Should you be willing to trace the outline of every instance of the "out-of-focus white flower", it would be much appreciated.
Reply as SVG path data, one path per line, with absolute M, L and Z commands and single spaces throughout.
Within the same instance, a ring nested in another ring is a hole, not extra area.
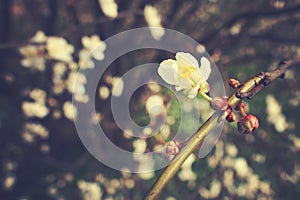
M 33 45 L 26 45 L 28 46 L 21 47 L 19 50 L 19 51 L 24 57 L 21 61 L 22 66 L 29 68 L 31 67 L 40 71 L 44 71 L 45 69 L 45 60 L 44 56 L 45 50 L 43 46 Z
M 248 165 L 247 161 L 243 158 L 237 158 L 234 163 L 233 167 L 235 170 L 238 176 L 243 178 L 244 177 L 248 176 L 251 172 L 251 170 L 248 166 Z
M 24 133 L 27 132 L 35 137 L 36 136 L 41 137 L 39 138 L 45 139 L 49 137 L 49 133 L 47 129 L 43 126 L 41 124 L 33 123 L 26 123 L 24 127 Z
M 108 17 L 112 18 L 116 18 L 118 14 L 118 6 L 115 2 L 114 0 L 99 0 L 99 3 L 102 10 L 104 14 Z
M 67 67 L 65 63 L 61 62 L 56 62 L 53 67 L 53 74 L 52 81 L 54 85 L 53 86 L 52 90 L 54 93 L 55 94 L 60 94 L 64 91 L 65 87 L 65 86 L 64 82 L 63 77 L 67 69 Z
M 202 188 L 199 190 L 199 194 L 203 197 L 207 199 L 213 199 L 219 196 L 220 192 L 221 192 L 222 186 L 221 182 L 217 180 L 213 180 L 210 185 L 210 189 Z
M 93 57 L 98 60 L 103 60 L 104 58 L 104 52 L 106 48 L 106 44 L 102 41 L 100 40 L 99 36 L 95 35 L 93 35 L 90 37 L 84 36 L 82 39 L 82 43 L 85 48 L 86 49 L 90 52 L 91 52 Z
M 64 38 L 58 37 L 48 37 L 46 45 L 46 47 L 49 57 L 55 59 L 60 60 L 58 61 L 70 62 L 73 60 L 72 55 L 72 54 L 74 51 L 74 47 L 67 42 Z
M 66 101 L 63 106 L 63 111 L 66 118 L 70 120 L 74 120 L 77 116 L 77 110 L 76 108 L 70 101 Z
M 108 98 L 110 93 L 109 89 L 105 86 L 100 86 L 99 91 L 99 97 L 102 99 L 107 99 Z
M 95 67 L 95 65 L 93 61 L 90 57 L 90 53 L 92 53 L 85 48 L 84 48 L 80 50 L 78 55 L 79 57 L 79 67 L 82 69 L 91 69 Z
M 162 97 L 158 95 L 154 95 L 152 96 L 151 96 L 147 99 L 146 104 L 146 109 L 151 116 L 157 116 L 161 114 L 166 112 L 166 109 L 165 109 Z
M 124 86 L 124 82 L 122 78 L 118 77 L 113 77 L 112 84 L 112 95 L 117 97 L 121 96 L 121 95 L 123 91 Z
M 32 44 L 27 45 L 20 48 L 19 51 L 24 57 L 21 61 L 22 66 L 27 67 L 27 68 L 31 67 L 40 71 L 44 71 L 45 69 L 45 43 L 47 39 L 46 35 L 41 31 L 38 31 L 30 40 L 30 41 Z
M 277 100 L 276 100 L 274 96 L 270 95 L 267 95 L 266 100 L 266 106 L 267 104 L 266 111 L 268 115 L 268 116 L 267 120 L 274 125 L 276 130 L 279 132 L 284 132 L 289 126 L 289 125 L 286 120 L 286 117 L 283 115 L 281 107 Z
M 197 173 L 196 175 L 192 170 L 192 165 L 196 158 L 194 154 L 191 154 L 186 160 L 183 164 L 181 168 L 181 170 L 178 174 L 179 179 L 183 181 L 195 181 L 197 177 Z
M 144 153 L 146 150 L 147 144 L 145 140 L 143 139 L 136 139 L 138 140 L 134 140 L 133 144 L 134 152 L 137 153 Z
M 47 106 L 46 105 L 46 92 L 43 90 L 36 88 L 29 92 L 29 97 L 31 97 L 34 102 L 26 102 L 28 101 L 23 102 L 22 106 L 23 112 L 27 117 L 35 117 L 42 118 L 46 116 L 49 112 L 49 110 Z
M 75 72 L 76 71 L 73 71 L 69 73 L 69 76 L 66 83 L 67 83 L 67 88 L 70 93 L 74 95 L 74 98 L 76 101 L 86 103 L 89 99 L 88 100 L 88 95 L 86 94 L 85 85 L 87 82 L 86 76 L 84 74 Z
M 23 112 L 27 117 L 35 117 L 42 118 L 46 116 L 49 112 L 49 109 L 43 104 L 41 104 L 33 102 L 23 102 L 22 106 Z
M 165 33 L 165 32 L 161 24 L 161 17 L 158 12 L 158 10 L 154 7 L 150 5 L 146 5 L 144 9 L 144 13 L 145 19 L 147 23 L 150 28 L 151 35 L 152 35 L 155 40 L 160 40 L 161 38 Z
M 4 188 L 8 190 L 12 188 L 15 184 L 16 182 L 16 177 L 12 175 L 7 176 L 3 181 L 3 184 Z
M 232 157 L 236 157 L 238 153 L 238 151 L 237 147 L 233 144 L 227 144 L 226 147 L 226 151 L 228 155 Z
M 102 195 L 102 191 L 99 185 L 95 182 L 88 182 L 81 180 L 77 182 L 77 185 L 81 192 L 81 194 L 84 200 L 97 200 L 101 199 Z
M 42 43 L 46 42 L 47 38 L 48 37 L 44 34 L 45 33 L 41 31 L 37 31 L 35 35 L 32 37 L 30 41 L 36 43 Z
M 38 88 L 33 89 L 29 94 L 29 98 L 30 97 L 36 102 L 40 104 L 45 104 L 46 98 L 46 93 L 45 91 Z
M 138 174 L 139 177 L 144 180 L 148 180 L 154 177 L 155 173 L 154 172 L 154 162 L 153 158 L 149 155 L 143 154 L 136 154 L 138 155 L 134 155 L 134 159 L 138 161 L 139 162 L 138 169 L 139 173 Z
M 95 67 L 94 63 L 90 56 L 98 60 L 103 60 L 105 56 L 104 53 L 104 52 L 106 48 L 106 44 L 102 41 L 100 40 L 99 36 L 95 35 L 93 35 L 90 37 L 86 36 L 82 37 L 82 44 L 84 48 L 79 52 L 79 65 L 81 69 L 90 69 Z
M 205 57 L 202 57 L 200 61 L 202 66 L 199 68 L 198 62 L 191 54 L 182 52 L 178 52 L 175 56 L 176 60 L 171 59 L 165 60 L 161 62 L 159 67 L 158 72 L 162 79 L 168 83 L 175 86 L 176 91 L 183 90 L 183 89 L 188 91 L 188 98 L 195 98 L 198 92 L 203 93 L 207 93 L 209 90 L 209 85 L 206 80 L 208 79 L 211 72 L 211 68 L 209 60 Z

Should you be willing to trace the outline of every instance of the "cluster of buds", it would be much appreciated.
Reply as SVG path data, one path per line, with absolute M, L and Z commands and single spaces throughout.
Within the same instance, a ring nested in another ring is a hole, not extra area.
M 249 134 L 259 127 L 259 122 L 257 117 L 251 114 L 247 114 L 247 113 L 249 109 L 247 105 L 244 101 L 241 101 L 237 107 L 236 106 L 236 110 L 237 110 L 241 113 L 242 117 L 237 123 L 238 129 L 238 131 L 244 134 Z M 239 81 L 231 78 L 229 81 L 229 86 L 235 89 L 238 89 L 241 85 Z
M 240 112 L 241 116 L 242 116 L 237 123 L 238 129 L 238 131 L 244 134 L 249 134 L 253 132 L 259 126 L 259 122 L 256 116 L 247 113 L 249 109 L 246 103 L 242 101 L 239 104 L 234 110 Z M 228 97 L 225 96 L 221 97 L 215 97 L 211 99 L 211 107 L 217 111 L 225 111 L 226 120 L 229 122 L 235 122 L 237 118 L 233 108 L 228 104 Z M 241 87 L 241 85 L 239 81 L 231 78 L 228 83 L 231 88 L 237 89 Z

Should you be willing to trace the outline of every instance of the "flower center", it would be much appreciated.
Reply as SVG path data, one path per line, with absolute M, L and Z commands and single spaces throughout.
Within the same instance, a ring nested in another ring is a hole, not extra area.
M 190 78 L 191 78 L 191 77 L 196 70 L 194 67 L 190 66 L 179 66 L 179 68 L 178 72 L 179 78 L 178 76 L 179 80 L 183 78 L 183 79 Z

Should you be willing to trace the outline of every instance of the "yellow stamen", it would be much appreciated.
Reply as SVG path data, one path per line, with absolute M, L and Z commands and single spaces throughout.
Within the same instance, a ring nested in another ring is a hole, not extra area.
M 183 78 L 186 79 L 186 78 L 190 78 L 193 74 L 194 72 L 195 74 L 196 69 L 194 67 L 190 66 L 185 67 L 181 66 L 179 66 L 178 74 L 179 76 L 179 80 Z

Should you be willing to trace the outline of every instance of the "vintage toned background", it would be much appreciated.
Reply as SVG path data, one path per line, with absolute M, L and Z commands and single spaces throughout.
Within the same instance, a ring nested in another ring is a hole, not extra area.
M 117 33 L 137 27 L 154 26 L 168 28 L 181 32 L 195 39 L 201 44 L 200 48 L 207 51 L 212 57 L 219 69 L 226 83 L 231 76 L 243 81 L 262 71 L 274 69 L 281 60 L 300 57 L 300 0 L 255 0 L 250 2 L 234 0 L 224 1 L 218 0 L 188 1 L 176 0 L 132 0 L 128 1 L 114 0 L 0 0 L 0 163 L 0 199 L 61 199 L 127 199 L 141 199 L 161 173 L 161 170 L 144 174 L 123 173 L 109 168 L 99 162 L 88 153 L 77 135 L 73 120 L 72 95 L 84 103 L 88 98 L 80 89 L 75 94 L 72 89 L 78 67 L 82 64 L 91 50 L 99 45 L 97 57 L 101 60 L 105 59 L 106 44 L 102 41 Z M 243 135 L 237 132 L 236 124 L 226 124 L 221 138 L 211 153 L 201 160 L 192 155 L 185 165 L 168 185 L 161 198 L 169 200 L 178 199 L 297 199 L 300 194 L 300 130 L 299 117 L 300 90 L 299 65 L 286 73 L 285 79 L 277 80 L 249 101 L 250 112 L 260 118 L 260 127 L 251 135 Z M 122 88 L 116 87 L 116 83 L 125 72 L 139 64 L 151 62 L 158 63 L 174 55 L 148 49 L 130 53 L 125 57 L 121 57 L 112 64 L 100 81 L 96 96 L 96 108 L 98 112 L 92 123 L 100 123 L 113 143 L 130 151 L 147 151 L 170 140 L 178 124 L 178 112 L 179 106 L 165 89 L 156 85 L 146 86 L 136 93 L 130 106 L 134 120 L 140 124 L 147 124 L 149 120 L 147 105 L 160 103 L 167 108 L 168 125 L 162 132 L 162 136 L 147 140 L 134 138 L 118 129 L 110 113 L 106 111 L 112 95 L 118 95 Z M 152 33 L 153 37 L 158 40 L 165 34 L 162 30 Z M 199 119 L 191 119 L 188 124 L 197 124 Z M 234 91 L 226 86 L 228 95 Z M 87 79 L 81 78 L 83 86 Z

